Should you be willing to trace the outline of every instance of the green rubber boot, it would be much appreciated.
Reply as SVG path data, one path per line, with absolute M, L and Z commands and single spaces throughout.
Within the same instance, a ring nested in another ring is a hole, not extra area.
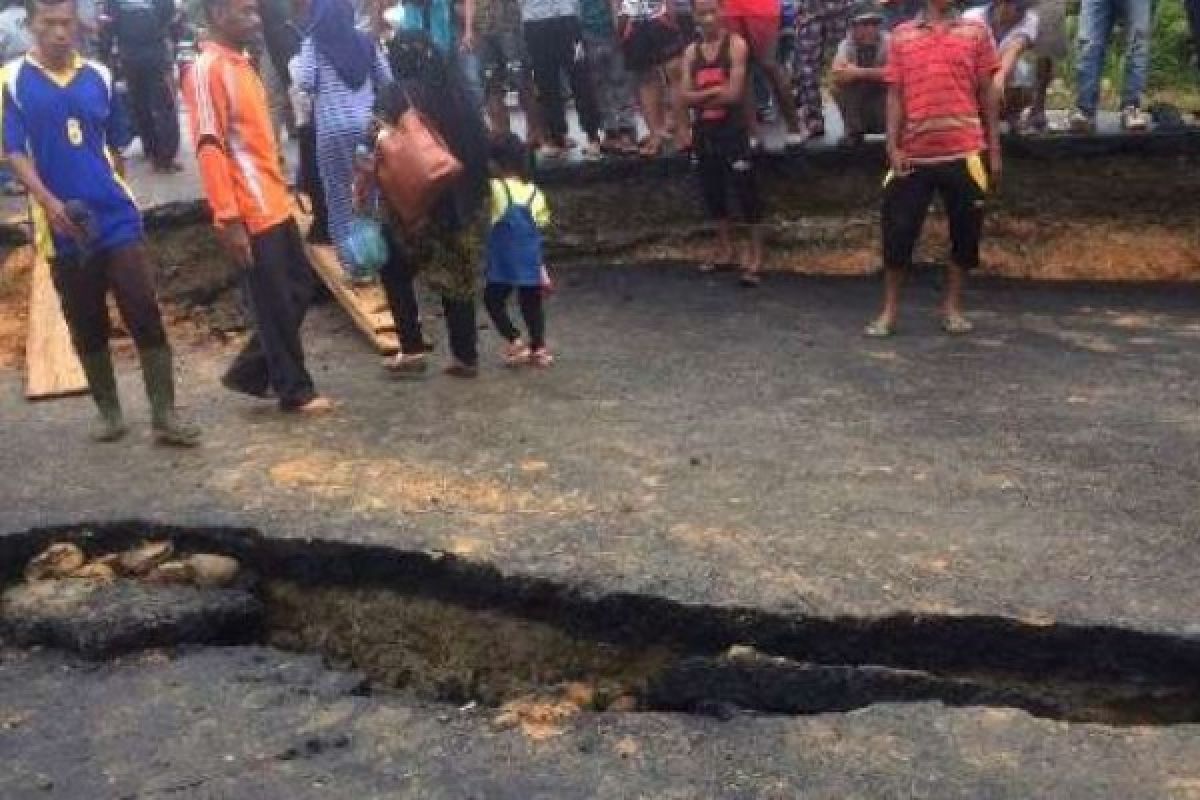
M 201 436 L 200 430 L 195 426 L 181 420 L 175 408 L 174 375 L 171 349 L 164 347 L 138 351 L 148 398 L 151 409 L 153 431 L 157 443 L 177 447 L 193 447 L 199 444 Z
M 91 438 L 98 442 L 114 442 L 124 437 L 128 430 L 123 418 L 111 356 L 108 349 L 100 352 L 84 355 L 80 359 L 93 400 L 98 410 L 98 420 L 91 432 Z

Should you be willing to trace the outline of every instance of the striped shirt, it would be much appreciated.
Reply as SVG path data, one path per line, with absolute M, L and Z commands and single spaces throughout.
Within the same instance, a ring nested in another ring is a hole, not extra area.
M 263 232 L 291 218 L 291 201 L 281 167 L 264 87 L 248 56 L 210 40 L 203 44 L 200 54 L 189 73 L 185 94 L 188 103 L 202 183 L 217 226 L 241 220 L 251 235 Z
M 914 161 L 939 161 L 966 156 L 986 149 L 979 89 L 999 68 L 999 60 L 992 37 L 986 27 L 979 22 L 953 17 L 931 24 L 922 13 L 917 19 L 899 26 L 893 31 L 885 74 L 886 81 L 901 90 L 904 110 L 904 125 L 900 138 L 900 149 Z

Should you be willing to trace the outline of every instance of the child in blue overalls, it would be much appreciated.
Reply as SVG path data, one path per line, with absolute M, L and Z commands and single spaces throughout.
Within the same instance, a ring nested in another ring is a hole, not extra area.
M 490 228 L 487 241 L 487 258 L 485 306 L 497 331 L 507 341 L 501 355 L 508 366 L 530 365 L 547 368 L 554 361 L 545 341 L 544 293 L 550 286 L 543 256 L 541 228 L 549 224 L 549 210 L 544 194 L 527 177 L 529 157 L 525 146 L 515 134 L 508 134 L 495 141 L 490 149 L 494 176 L 490 183 L 491 199 Z M 517 294 L 519 308 L 527 329 L 528 342 L 523 341 L 508 312 L 507 302 L 514 289 Z

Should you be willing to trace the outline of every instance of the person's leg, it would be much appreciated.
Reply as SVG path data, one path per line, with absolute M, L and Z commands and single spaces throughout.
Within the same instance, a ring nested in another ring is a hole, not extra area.
M 911 266 L 913 251 L 921 233 L 932 197 L 933 184 L 929 177 L 928 168 L 919 167 L 903 177 L 890 173 L 885 181 L 882 214 L 882 237 L 885 291 L 882 309 L 876 321 L 868 326 L 867 333 L 871 335 L 886 335 L 894 329 L 898 315 L 900 290 L 904 274 Z
M 513 288 L 509 284 L 493 283 L 488 283 L 485 288 L 484 295 L 484 304 L 488 314 L 498 334 L 509 344 L 519 341 L 520 335 L 508 312 L 507 305 Z
M 1197 71 L 1200 72 L 1200 0 L 1184 0 L 1191 34 L 1193 49 L 1194 65 Z
M 802 129 L 797 113 L 789 72 L 774 57 L 778 45 L 779 27 L 779 17 L 764 17 L 753 19 L 754 34 L 753 47 L 756 61 L 770 84 L 778 105 L 780 116 L 784 122 L 790 135 L 799 133 Z M 823 133 L 823 113 L 819 127 Z M 816 122 L 809 126 L 811 130 L 816 130 Z
M 447 370 L 452 374 L 464 377 L 473 376 L 478 366 L 476 311 L 474 299 L 443 294 L 441 298 L 451 352 L 456 362 Z
M 1087 117 L 1094 118 L 1099 104 L 1101 76 L 1109 37 L 1113 26 L 1113 0 L 1082 0 L 1077 39 L 1077 92 L 1076 107 Z
M 155 83 L 155 69 L 137 61 L 126 61 L 121 65 L 126 82 L 129 110 L 135 131 L 140 139 L 146 158 L 152 162 L 156 161 L 159 150 L 153 105 L 158 95 Z
M 324 245 L 332 244 L 329 226 L 328 209 L 323 185 L 319 173 L 315 125 L 310 120 L 309 124 L 299 127 L 297 131 L 297 147 L 299 164 L 297 178 L 298 187 L 310 200 L 311 223 L 306 236 L 308 243 Z
M 703 203 L 709 218 L 715 222 L 717 237 L 717 250 L 715 256 L 710 263 L 711 268 L 715 268 L 733 263 L 735 255 L 727 196 L 728 192 L 727 182 L 728 164 L 707 135 L 696 142 L 697 166 L 697 177 Z
M 179 111 L 177 100 L 177 89 L 172 70 L 172 66 L 168 63 L 158 68 L 155 73 L 155 86 L 157 94 L 152 110 L 155 121 L 157 148 L 157 166 L 161 171 L 176 172 L 181 169 L 176 160 L 180 149 L 180 134 Z
M 764 233 L 763 224 L 764 210 L 755 167 L 746 140 L 731 142 L 734 148 L 729 155 L 729 178 L 732 191 L 737 202 L 743 224 L 748 228 L 749 244 L 743 264 L 743 284 L 747 286 L 757 286 L 764 261 Z
M 845 142 L 849 144 L 861 143 L 865 130 L 864 110 L 863 105 L 864 95 L 861 84 L 853 83 L 852 84 L 834 85 L 831 92 L 834 101 L 843 120 Z
M 674 102 L 672 108 L 675 119 L 675 141 L 677 149 L 686 150 L 692 146 L 691 136 L 690 115 L 687 105 L 678 96 L 678 92 L 682 85 L 682 58 L 674 57 L 664 65 L 663 70 L 666 80 L 666 90 L 675 92 Z
M 481 87 L 484 95 L 484 106 L 489 129 L 494 136 L 503 136 L 511 133 L 511 121 L 506 102 L 506 97 L 509 86 L 509 64 L 505 48 L 500 36 L 490 35 L 481 38 L 477 46 Z
M 610 135 L 619 129 L 616 119 L 615 98 L 612 84 L 610 80 L 613 55 L 612 38 L 585 31 L 583 37 L 592 74 L 596 111 L 600 119 L 600 129 Z
M 84 261 L 75 256 L 54 258 L 51 263 L 51 274 L 75 351 L 80 359 L 92 398 L 100 417 L 91 435 L 94 440 L 105 442 L 116 441 L 126 433 L 109 346 L 110 326 L 106 299 L 107 281 L 103 261 L 95 258 Z
M 886 110 L 887 90 L 884 84 L 871 84 L 863 87 L 863 98 L 861 103 L 863 126 L 863 132 L 867 134 L 886 134 Z
M 1151 0 L 1121 0 L 1123 6 L 1127 39 L 1125 55 L 1125 69 L 1121 93 L 1121 109 L 1140 108 L 1149 69 L 1151 25 L 1152 21 Z
M 592 66 L 588 56 L 588 49 L 583 43 L 583 35 L 578 18 L 572 18 L 573 24 L 571 34 L 573 41 L 571 58 L 567 66 L 567 77 L 574 100 L 580 127 L 586 136 L 594 154 L 599 155 L 600 133 L 602 129 L 603 120 L 598 101 Z
M 544 130 L 549 144 L 562 148 L 568 129 L 562 87 L 563 74 L 573 59 L 573 43 L 566 38 L 569 26 L 564 23 L 572 18 L 556 18 L 527 24 L 527 29 L 535 33 L 528 40 Z
M 822 105 L 820 87 L 823 38 L 821 34 L 822 21 L 820 15 L 811 15 L 797 28 L 796 43 L 796 50 L 794 59 L 797 85 L 796 96 L 798 111 L 802 117 L 802 122 L 807 125 L 820 119 Z
M 355 216 L 353 192 L 355 149 L 367 127 L 366 121 L 360 126 L 354 125 L 344 117 L 345 110 L 339 107 L 328 109 L 316 118 L 319 174 L 322 182 L 328 217 L 329 232 L 337 253 L 340 265 L 348 278 L 357 277 L 345 247 L 351 233 Z
M 666 123 L 663 102 L 662 79 L 658 69 L 648 68 L 636 74 L 639 98 L 644 121 L 648 132 L 648 138 L 641 152 L 646 155 L 657 155 L 661 148 L 666 131 Z
M 388 247 L 388 257 L 380 271 L 381 283 L 399 339 L 399 353 L 385 365 L 395 371 L 417 374 L 422 373 L 426 370 L 426 348 L 420 318 L 420 310 L 416 292 L 414 262 L 385 226 L 384 234 Z
M 311 271 L 294 223 L 282 224 L 250 238 L 255 263 L 245 272 L 244 282 L 253 308 L 258 342 L 262 355 L 258 363 L 265 366 L 269 383 L 284 410 L 302 409 L 318 398 L 313 382 L 306 368 L 300 332 L 306 308 L 300 303 L 311 290 L 307 288 L 310 280 L 300 277 L 304 270 Z M 250 358 L 255 353 L 243 352 Z
M 119 312 L 136 346 L 143 374 L 144 385 L 151 410 L 153 431 L 157 442 L 173 446 L 190 447 L 199 443 L 200 430 L 179 418 L 175 405 L 175 374 L 172 352 L 168 342 L 156 296 L 153 280 L 144 244 L 138 243 L 114 250 L 107 254 L 106 265 L 108 281 L 113 291 Z
M 948 332 L 965 333 L 971 328 L 962 316 L 962 293 L 965 273 L 976 268 L 979 263 L 980 242 L 983 228 L 985 205 L 988 189 L 988 177 L 982 159 L 977 155 L 961 161 L 938 165 L 935 169 L 938 187 L 946 211 L 952 247 L 951 262 L 948 266 L 945 293 L 941 308 L 944 324 Z
M 522 317 L 526 327 L 529 339 L 530 347 L 535 353 L 546 349 L 545 332 L 545 319 L 543 303 L 543 293 L 541 287 L 518 287 L 518 301 Z

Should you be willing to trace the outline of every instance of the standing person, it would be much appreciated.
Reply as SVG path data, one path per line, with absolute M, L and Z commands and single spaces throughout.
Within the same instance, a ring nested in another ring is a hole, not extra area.
M 1020 126 L 1023 130 L 1034 132 L 1045 132 L 1048 127 L 1046 112 L 1047 95 L 1055 73 L 1055 64 L 1066 59 L 1069 51 L 1066 23 L 1067 0 L 1036 0 L 1035 8 L 1038 18 L 1038 29 L 1034 47 L 1036 58 L 1036 72 L 1032 104 L 1022 115 Z
M 969 9 L 964 14 L 964 18 L 981 22 L 990 30 L 999 55 L 1000 67 L 994 79 L 1001 99 L 1001 116 L 1014 133 L 1020 130 L 1019 120 L 1021 113 L 1033 100 L 1035 75 L 1033 65 L 1023 58 L 1038 38 L 1038 14 L 1029 7 L 1028 0 L 994 0 L 986 4 Z
M 798 103 L 808 135 L 814 137 L 823 137 L 825 132 L 824 111 L 820 82 L 824 72 L 826 53 L 842 42 L 846 33 L 851 1 L 847 0 L 801 0 L 801 21 L 798 26 L 796 55 L 797 89 Z
M 394 223 L 388 232 L 390 255 L 381 272 L 381 280 L 399 333 L 400 352 L 384 365 L 398 375 L 420 375 L 427 370 L 427 358 L 414 283 L 418 275 L 440 295 L 453 361 L 444 372 L 455 377 L 472 378 L 478 375 L 476 300 L 479 267 L 483 256 L 484 201 L 488 190 L 488 136 L 479 111 L 452 56 L 442 53 L 423 33 L 399 33 L 389 45 L 389 60 L 396 82 L 383 89 L 377 101 L 377 118 L 394 123 L 411 104 L 431 121 L 463 168 L 461 175 L 434 206 L 425 225 L 419 231 L 406 231 Z M 366 191 L 360 182 L 360 198 Z
M 359 279 L 346 249 L 355 218 L 353 191 L 355 150 L 370 122 L 376 91 L 391 82 L 391 74 L 383 53 L 369 35 L 356 29 L 353 8 L 349 0 L 313 0 L 309 32 L 302 43 L 296 67 L 296 87 L 312 97 L 317 151 L 318 171 L 323 186 L 330 233 L 342 265 L 351 279 Z
M 109 346 L 110 328 L 107 295 L 111 290 L 138 352 L 150 405 L 155 439 L 162 444 L 188 447 L 199 443 L 199 430 L 180 420 L 175 409 L 173 358 L 156 299 L 139 210 L 118 172 L 119 148 L 129 145 L 129 131 L 117 129 L 123 117 L 115 113 L 110 74 L 104 66 L 81 58 L 75 48 L 77 21 L 74 0 L 36 0 L 29 7 L 34 46 L 27 56 L 3 69 L 3 150 L 31 197 L 38 247 L 49 263 L 71 337 L 99 413 L 99 424 L 92 436 L 98 441 L 116 441 L 126 433 Z
M 887 85 L 885 81 L 885 67 L 887 63 L 890 35 L 883 32 L 884 15 L 878 6 L 868 1 L 859 4 L 853 12 L 848 34 L 839 46 L 832 65 L 833 97 L 843 118 L 846 144 L 856 145 L 862 142 L 865 134 L 877 134 L 886 132 L 886 107 Z
M 180 145 L 179 113 L 176 97 L 173 61 L 169 37 L 176 13 L 172 0 L 108 0 L 108 15 L 111 20 L 111 31 L 118 49 L 121 71 L 125 79 L 133 121 L 147 157 L 156 173 L 173 173 L 183 169 L 176 161 Z
M 651 157 L 660 155 L 664 139 L 670 138 L 667 120 L 671 113 L 670 91 L 681 86 L 681 57 L 685 44 L 674 18 L 674 9 L 668 0 L 619 0 L 618 7 L 618 34 L 621 40 L 625 67 L 633 74 L 648 135 L 638 151 L 644 156 Z M 674 103 L 675 127 L 680 150 L 690 147 L 687 107 L 683 102 Z
M 550 224 L 550 212 L 544 194 L 528 177 L 529 160 L 527 150 L 518 138 L 510 135 L 492 143 L 491 158 L 495 177 L 491 181 L 490 225 L 486 248 L 487 268 L 484 298 L 486 308 L 497 331 L 505 340 L 502 358 L 508 366 L 531 365 L 541 367 L 550 367 L 554 359 L 546 345 L 544 302 L 546 274 L 541 230 Z M 523 341 L 507 310 L 508 301 L 514 291 L 517 295 L 519 308 L 527 330 L 528 342 Z
M 583 38 L 592 72 L 597 107 L 604 136 L 602 146 L 605 151 L 614 154 L 629 154 L 636 151 L 637 124 L 629 78 L 616 37 L 614 20 L 610 0 L 582 0 L 582 16 Z
M 568 148 L 566 108 L 562 90 L 564 74 L 569 83 L 575 102 L 580 125 L 589 140 L 584 152 L 585 157 L 592 158 L 600 156 L 599 135 L 601 123 L 597 112 L 586 51 L 583 44 L 579 0 L 520 0 L 521 14 L 525 42 L 531 61 L 544 138 L 537 154 L 544 158 L 558 158 L 563 156 Z
M 781 0 L 725 0 L 721 10 L 723 24 L 728 31 L 735 33 L 745 41 L 749 50 L 751 64 L 761 70 L 768 82 L 787 130 L 785 144 L 792 147 L 802 144 L 806 139 L 796 109 L 788 72 L 776 59 L 781 25 Z M 744 99 L 746 120 L 753 144 L 758 142 L 758 122 L 753 93 L 746 92 Z
M 1122 129 L 1134 132 L 1145 132 L 1149 126 L 1147 115 L 1141 110 L 1141 97 L 1146 83 L 1150 60 L 1151 0 L 1082 0 L 1077 39 L 1077 84 L 1076 107 L 1069 117 L 1069 129 L 1077 134 L 1094 132 L 1100 96 L 1100 86 L 1110 38 L 1118 17 L 1124 17 L 1126 43 L 1120 101 Z
M 952 244 L 952 258 L 947 267 L 946 292 L 940 311 L 942 327 L 948 334 L 965 334 L 973 328 L 962 312 L 962 291 L 965 272 L 978 266 L 985 202 L 990 182 L 999 180 L 1002 165 L 998 128 L 999 98 L 994 78 L 1000 64 L 990 33 L 980 23 L 962 19 L 953 8 L 953 0 L 927 0 L 926 10 L 913 21 L 899 26 L 893 33 L 885 75 L 888 82 L 887 147 L 891 170 L 885 180 L 882 212 L 885 291 L 882 313 L 864 331 L 870 337 L 890 336 L 895 330 L 900 290 L 905 271 L 911 267 L 913 253 L 934 194 L 940 195 L 946 210 Z M 986 150 L 990 172 L 981 157 Z
M 740 35 L 723 31 L 719 21 L 718 0 L 695 0 L 695 17 L 702 39 L 685 49 L 682 100 L 693 110 L 694 142 L 703 199 L 708 212 L 716 221 L 721 256 L 708 269 L 733 260 L 734 249 L 728 199 L 731 190 L 737 199 L 742 221 L 750 229 L 749 246 L 742 264 L 741 285 L 752 288 L 758 286 L 764 257 L 763 233 L 761 224 L 763 213 L 743 111 L 743 100 L 748 91 L 749 47 Z
M 315 278 L 291 210 L 290 194 L 280 168 L 278 149 L 262 83 L 245 50 L 259 36 L 261 24 L 255 0 L 203 0 L 210 32 L 193 67 L 189 103 L 201 179 L 213 216 L 218 238 L 242 273 L 242 285 L 252 311 L 256 330 L 221 380 L 228 389 L 261 398 L 273 391 L 283 411 L 318 414 L 333 409 L 332 401 L 318 394 L 306 367 L 300 333 L 303 318 L 315 292 Z
M 464 35 L 463 48 L 468 51 L 463 63 L 466 71 L 468 63 L 471 68 L 465 76 L 472 93 L 485 109 L 490 130 L 494 136 L 505 136 L 513 130 L 506 100 L 509 90 L 517 91 L 519 105 L 525 117 L 527 139 L 532 146 L 540 142 L 540 128 L 529 59 L 521 31 L 519 0 L 475 0 L 472 18 L 473 29 L 469 37 Z

